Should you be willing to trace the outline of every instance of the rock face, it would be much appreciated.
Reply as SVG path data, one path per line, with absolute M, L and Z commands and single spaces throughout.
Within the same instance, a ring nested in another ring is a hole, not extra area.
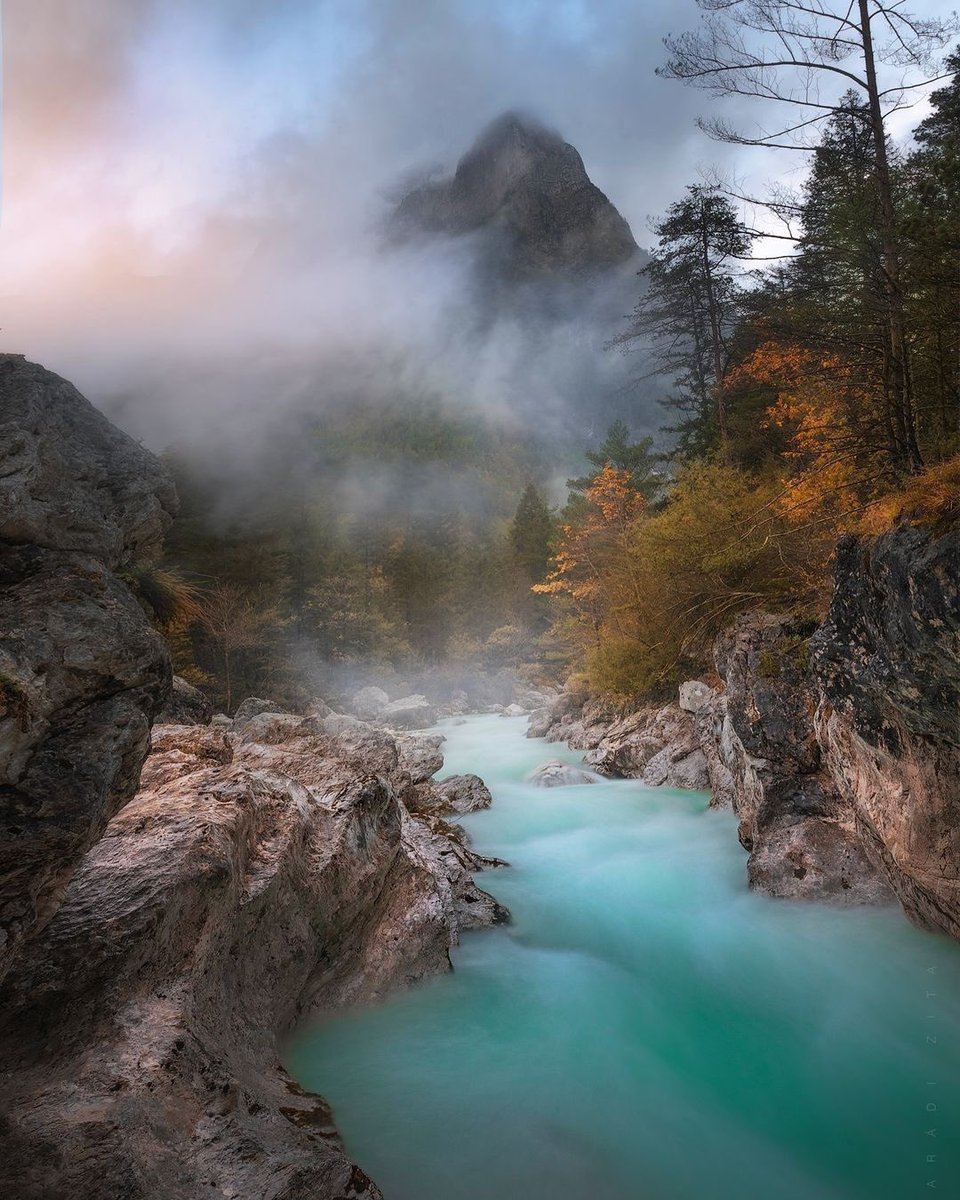
M 691 715 L 673 704 L 655 708 L 643 708 L 622 718 L 607 729 L 601 741 L 585 755 L 584 761 L 603 775 L 639 779 L 647 785 L 697 790 L 706 788 L 709 783 L 706 760 L 696 735 Z
M 324 1101 L 303 1093 L 277 1065 L 277 1041 L 312 1010 L 373 999 L 394 986 L 449 967 L 448 951 L 463 929 L 507 918 L 504 909 L 474 885 L 471 873 L 490 862 L 472 854 L 458 828 L 411 816 L 399 796 L 412 787 L 395 744 L 384 732 L 370 729 L 370 761 L 358 759 L 356 735 L 330 736 L 319 719 L 261 714 L 237 727 L 157 726 L 139 794 L 113 820 L 82 862 L 44 936 L 25 947 L 0 999 L 0 1053 L 7 1069 L 0 1084 L 0 1193 L 26 1199 L 72 1194 L 92 1200 L 192 1200 L 201 1195 L 307 1200 L 379 1197 L 379 1190 L 344 1156 Z M 269 742 L 250 740 L 251 724 L 263 721 Z
M 484 233 L 497 241 L 502 270 L 516 274 L 582 274 L 606 269 L 628 262 L 638 251 L 627 222 L 588 177 L 579 153 L 557 134 L 522 114 L 506 113 L 491 124 L 459 163 L 452 179 L 424 184 L 403 197 L 394 217 L 393 232 L 398 239 L 420 233 L 456 235 Z
M 208 725 L 213 717 L 212 705 L 204 694 L 179 676 L 173 676 L 172 689 L 162 712 L 157 717 L 158 723 L 187 725 L 192 724 Z
M 705 759 L 709 789 L 711 793 L 710 805 L 717 808 L 732 807 L 736 801 L 737 783 L 735 776 L 738 750 L 738 741 L 729 718 L 727 698 L 724 693 L 715 693 L 697 711 L 694 717 L 694 729 Z
M 134 792 L 148 745 L 150 724 L 170 689 L 170 664 L 166 648 L 117 572 L 158 549 L 175 507 L 173 484 L 159 462 L 113 426 L 66 381 L 17 355 L 0 355 L 0 978 L 27 937 L 54 914 L 79 860 Z
M 827 620 L 810 638 L 811 629 L 772 615 L 746 615 L 717 645 L 717 667 L 726 684 L 725 693 L 696 714 L 718 798 L 729 795 L 741 820 L 741 840 L 751 852 L 748 868 L 751 884 L 779 894 L 858 902 L 896 897 L 915 924 L 960 938 L 960 534 L 937 535 L 905 525 L 872 541 L 843 540 L 837 548 L 835 592 Z
M 748 876 L 751 886 L 777 896 L 823 899 L 846 903 L 877 902 L 891 897 L 885 881 L 861 848 L 850 804 L 840 795 L 823 759 L 815 731 L 816 685 L 809 666 L 809 627 L 789 618 L 763 614 L 745 614 L 717 644 L 717 667 L 726 684 L 724 725 L 717 749 L 733 780 L 733 806 L 740 820 L 739 839 L 749 853 Z
M 681 684 L 679 690 L 679 706 L 682 710 L 693 713 L 698 712 L 713 696 L 713 690 L 705 683 L 699 680 L 691 680 Z
M 862 845 L 890 882 L 908 915 L 919 925 L 960 938 L 960 533 L 937 537 L 918 529 L 903 526 L 869 543 L 845 538 L 836 551 L 836 590 L 828 619 L 810 643 L 821 696 L 815 720 L 820 743 L 839 791 L 851 805 Z
M 177 502 L 173 482 L 159 461 L 113 425 L 67 381 L 18 355 L 0 354 L 0 534 L 4 541 L 88 555 L 113 570 L 157 551 Z

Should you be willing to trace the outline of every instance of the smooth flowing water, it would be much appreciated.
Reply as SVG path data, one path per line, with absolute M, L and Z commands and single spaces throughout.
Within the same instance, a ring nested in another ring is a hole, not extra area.
M 483 874 L 479 881 L 513 911 L 513 926 L 469 935 L 454 955 L 455 969 L 371 1009 L 346 1013 L 298 1034 L 286 1062 L 300 1082 L 330 1099 L 350 1154 L 378 1181 L 388 1200 L 905 1200 L 916 1195 L 960 1197 L 960 945 L 914 930 L 896 908 L 842 910 L 777 901 L 749 893 L 732 815 L 707 809 L 707 795 L 645 788 L 630 780 L 542 791 L 521 782 L 531 769 L 551 756 L 580 761 L 575 753 L 524 738 L 524 721 L 485 716 L 446 726 L 446 773 L 473 771 L 484 776 L 496 799 L 492 810 L 465 819 L 478 849 L 509 859 L 512 868 Z

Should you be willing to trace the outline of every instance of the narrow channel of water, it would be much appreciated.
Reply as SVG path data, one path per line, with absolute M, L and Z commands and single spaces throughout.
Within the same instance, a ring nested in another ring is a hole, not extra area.
M 733 815 L 707 809 L 707 795 L 645 788 L 631 780 L 543 791 L 523 784 L 527 772 L 550 756 L 580 761 L 573 751 L 524 738 L 525 721 L 486 715 L 444 727 L 447 774 L 474 770 L 492 787 L 494 807 L 466 819 L 478 849 L 509 859 L 512 868 L 484 874 L 479 881 L 512 909 L 515 923 L 508 928 L 469 935 L 454 956 L 456 970 L 367 1010 L 346 1013 L 300 1033 L 286 1056 L 288 1068 L 303 1084 L 329 1098 L 349 1151 L 392 1200 L 898 1200 L 933 1195 L 960 1197 L 960 945 L 913 929 L 897 909 L 842 910 L 776 901 L 749 893 Z

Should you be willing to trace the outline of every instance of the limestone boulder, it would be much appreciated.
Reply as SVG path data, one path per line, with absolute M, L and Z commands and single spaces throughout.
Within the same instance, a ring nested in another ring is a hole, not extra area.
M 390 728 L 415 730 L 428 728 L 435 722 L 436 716 L 434 708 L 424 695 L 416 694 L 390 702 L 383 707 L 377 719 Z
M 363 688 L 354 695 L 350 703 L 351 711 L 362 720 L 373 720 L 379 717 L 389 702 L 389 696 L 383 689 L 373 686 L 368 686 Z
M 258 697 L 248 697 L 239 704 L 234 713 L 233 719 L 238 726 L 254 717 L 264 714 L 270 714 L 287 713 L 289 708 L 279 701 Z
M 441 735 L 401 735 L 396 738 L 399 760 L 399 768 L 409 773 L 411 780 L 414 784 L 425 782 L 442 769 L 444 760 L 442 746 L 446 739 Z
M 191 724 L 208 725 L 214 716 L 212 705 L 206 696 L 198 689 L 179 676 L 174 676 L 172 682 L 172 690 L 162 710 L 156 717 L 158 723 L 184 725 Z
M 573 765 L 554 758 L 537 767 L 527 778 L 527 783 L 537 787 L 548 788 L 587 785 L 598 783 L 596 776 Z
M 487 809 L 492 803 L 492 795 L 483 780 L 475 774 L 462 774 L 447 777 L 435 783 L 434 789 L 440 801 L 443 812 L 454 815 L 462 815 Z

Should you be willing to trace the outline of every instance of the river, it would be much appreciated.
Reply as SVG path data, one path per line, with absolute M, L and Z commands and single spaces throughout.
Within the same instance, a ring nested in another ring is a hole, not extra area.
M 913 929 L 897 908 L 843 910 L 774 900 L 749 892 L 732 814 L 708 809 L 706 794 L 645 788 L 632 780 L 541 790 L 522 783 L 529 770 L 552 756 L 579 763 L 580 754 L 524 737 L 525 721 L 480 715 L 460 725 L 445 723 L 445 774 L 473 771 L 483 776 L 495 796 L 492 809 L 464 819 L 479 850 L 508 859 L 512 867 L 478 877 L 514 913 L 512 926 L 468 935 L 454 954 L 455 970 L 365 1010 L 348 1012 L 301 1031 L 287 1052 L 286 1065 L 303 1085 L 329 1098 L 349 1153 L 379 1184 L 388 1200 L 900 1200 L 927 1195 L 960 1196 L 960 945 Z

